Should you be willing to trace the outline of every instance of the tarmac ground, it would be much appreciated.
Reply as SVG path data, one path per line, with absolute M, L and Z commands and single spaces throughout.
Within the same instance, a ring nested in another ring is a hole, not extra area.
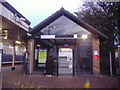
M 98 75 L 88 75 L 72 76 L 60 76 L 62 77 L 58 76 L 54 76 L 50 77 L 44 76 L 38 74 L 24 75 L 23 75 L 22 71 L 22 67 L 23 66 L 19 65 L 15 67 L 16 69 L 12 71 L 10 66 L 8 67 L 3 67 L 2 70 L 2 87 L 3 89 L 8 88 L 84 88 L 84 84 L 86 83 L 86 80 L 88 80 L 89 86 L 91 88 L 117 88 L 119 87 L 120 89 L 120 82 L 119 84 L 120 78 L 114 76 L 114 77 Z

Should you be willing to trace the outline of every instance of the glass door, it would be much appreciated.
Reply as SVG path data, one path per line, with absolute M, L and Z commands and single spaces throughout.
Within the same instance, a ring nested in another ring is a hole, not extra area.
M 78 64 L 77 67 L 78 65 L 78 73 L 81 74 L 92 74 L 92 48 L 91 44 L 88 44 L 84 42 L 84 45 L 82 42 L 78 47 L 78 62 L 77 60 Z

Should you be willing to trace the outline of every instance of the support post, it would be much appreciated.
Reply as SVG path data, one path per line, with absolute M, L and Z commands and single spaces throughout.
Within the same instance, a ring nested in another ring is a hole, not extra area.
M 119 75 L 120 73 L 120 44 L 118 47 L 118 56 L 119 68 Z
M 15 62 L 15 42 L 13 42 L 13 48 L 12 55 L 13 53 L 12 61 L 12 65 L 11 70 L 15 70 L 15 64 L 14 66 Z
M 2 61 L 3 53 L 3 49 L 0 49 L 0 90 L 2 90 Z
M 112 69 L 112 57 L 111 52 L 109 52 L 110 60 L 110 73 L 111 77 L 113 75 L 112 72 L 113 74 Z
M 2 56 L 3 52 L 2 54 L 3 48 L 2 36 L 0 36 L 0 90 L 2 90 Z M 2 33 L 2 17 L 0 16 L 0 33 Z M 0 0 L 0 15 L 2 14 L 2 1 Z
M 110 68 L 112 68 L 112 73 L 110 72 L 111 75 L 115 75 L 116 74 L 115 63 L 115 53 L 114 40 L 114 31 L 111 29 L 109 32 L 109 51 L 111 54 L 110 53 L 111 57 L 110 55 L 111 60 L 111 64 L 112 64 Z
M 31 75 L 33 71 L 34 56 L 34 39 L 30 39 L 29 41 L 28 39 L 28 71 Z

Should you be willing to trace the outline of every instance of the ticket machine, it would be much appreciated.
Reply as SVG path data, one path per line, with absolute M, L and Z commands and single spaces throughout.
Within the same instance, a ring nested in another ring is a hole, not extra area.
M 58 74 L 59 76 L 64 75 L 68 75 L 72 76 L 73 74 L 73 52 L 72 48 L 68 47 L 66 48 L 65 46 L 64 48 L 62 47 L 60 48 L 59 49 L 59 53 L 58 66 Z

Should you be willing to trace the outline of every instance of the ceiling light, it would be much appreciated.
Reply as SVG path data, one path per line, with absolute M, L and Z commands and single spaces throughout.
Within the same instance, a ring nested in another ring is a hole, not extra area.
M 40 47 L 39 43 L 37 46 Z
M 22 43 L 19 41 L 15 41 L 15 43 L 20 44 Z

